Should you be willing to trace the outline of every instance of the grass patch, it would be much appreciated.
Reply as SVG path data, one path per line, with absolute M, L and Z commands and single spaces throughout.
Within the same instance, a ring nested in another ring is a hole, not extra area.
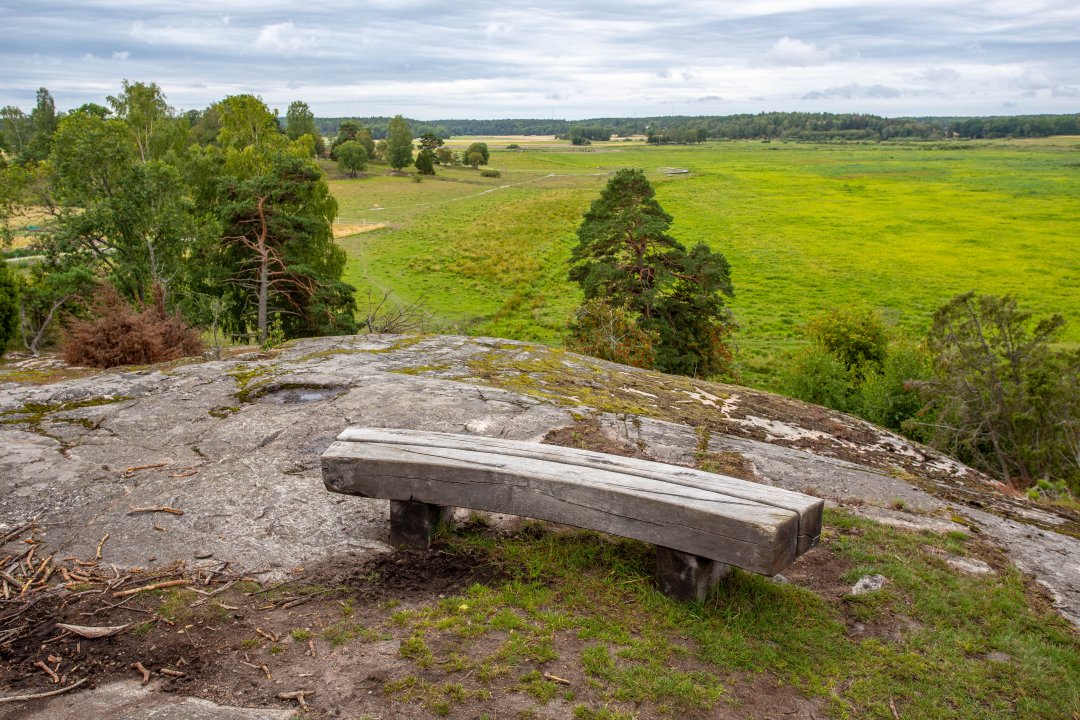
M 538 145 L 525 151 L 493 149 L 490 165 L 505 177 L 485 179 L 467 168 L 439 168 L 439 181 L 416 184 L 404 178 L 382 176 L 330 183 L 345 222 L 387 222 L 387 228 L 338 240 L 349 256 L 346 279 L 364 292 L 388 289 L 402 302 L 424 298 L 440 329 L 559 344 L 580 291 L 566 279 L 566 263 L 580 217 L 614 170 L 625 167 L 645 168 L 656 188 L 658 200 L 675 219 L 671 233 L 686 245 L 703 242 L 724 253 L 732 265 L 736 296 L 730 303 L 742 327 L 737 336 L 745 380 L 768 387 L 773 381 L 783 353 L 801 343 L 800 328 L 807 319 L 832 307 L 856 304 L 876 308 L 895 326 L 917 334 L 926 332 L 933 310 L 957 292 L 1010 293 L 1038 317 L 1061 311 L 1069 321 L 1067 342 L 1080 343 L 1079 281 L 1072 269 L 1080 249 L 1080 183 L 1073 144 L 1051 138 L 1029 142 L 910 143 L 851 145 L 720 142 L 685 147 L 613 143 L 601 154 Z M 665 176 L 659 167 L 688 167 L 690 175 Z
M 831 509 L 825 519 L 828 532 L 819 553 L 831 553 L 837 567 L 851 567 L 845 579 L 876 572 L 889 578 L 885 590 L 857 597 L 822 598 L 809 590 L 738 571 L 729 574 L 705 604 L 674 603 L 652 587 L 652 550 L 644 544 L 576 531 L 521 534 L 498 542 L 481 530 L 460 530 L 446 539 L 451 550 L 488 552 L 512 577 L 499 586 L 474 585 L 429 607 L 395 613 L 391 621 L 406 634 L 400 650 L 430 677 L 465 670 L 482 686 L 527 694 L 543 705 L 565 690 L 544 677 L 545 667 L 555 659 L 579 673 L 570 699 L 578 699 L 574 717 L 632 717 L 645 705 L 662 714 L 703 713 L 723 702 L 737 701 L 723 679 L 729 675 L 767 673 L 772 680 L 818 699 L 835 718 L 892 718 L 890 699 L 904 718 L 999 718 L 1068 716 L 1080 711 L 1080 639 L 1048 606 L 1031 606 L 1021 573 L 1009 567 L 989 576 L 959 575 L 942 560 L 940 550 L 959 555 L 986 553 L 964 534 L 915 533 L 886 527 Z M 439 685 L 408 685 L 434 713 Z M 867 624 L 883 630 L 875 634 L 854 630 Z

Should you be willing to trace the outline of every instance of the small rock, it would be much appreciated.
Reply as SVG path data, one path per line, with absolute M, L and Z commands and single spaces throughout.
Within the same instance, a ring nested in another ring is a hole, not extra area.
M 856 595 L 860 595 L 881 590 L 885 586 L 887 579 L 885 576 L 878 574 L 861 577 L 851 589 L 851 594 Z
M 953 556 L 954 557 L 947 557 L 946 561 L 949 566 L 961 572 L 973 575 L 979 575 L 992 574 L 994 571 L 992 567 L 986 563 L 978 559 Z
M 202 550 L 204 551 L 199 551 L 194 554 L 194 559 L 207 559 L 213 557 L 213 552 Z
M 771 576 L 771 580 L 775 583 L 783 585 L 789 584 L 791 582 L 787 578 L 780 574 L 778 574 Z

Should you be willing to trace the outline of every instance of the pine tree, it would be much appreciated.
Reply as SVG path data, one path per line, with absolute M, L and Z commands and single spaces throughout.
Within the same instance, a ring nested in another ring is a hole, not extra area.
M 587 300 L 601 299 L 615 307 L 625 307 L 645 330 L 654 332 L 660 337 L 656 349 L 656 368 L 669 372 L 695 376 L 710 376 L 732 373 L 732 354 L 728 344 L 734 325 L 722 296 L 731 296 L 730 266 L 723 255 L 700 243 L 689 251 L 666 232 L 673 221 L 656 200 L 654 190 L 641 170 L 624 169 L 616 173 L 586 214 L 577 232 L 579 242 L 572 252 L 569 278 L 579 283 Z

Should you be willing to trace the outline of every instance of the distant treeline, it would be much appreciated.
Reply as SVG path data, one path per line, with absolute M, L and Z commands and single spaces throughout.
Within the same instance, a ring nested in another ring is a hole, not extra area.
M 783 139 L 813 141 L 872 141 L 909 138 L 931 140 L 951 138 L 973 139 L 1038 137 L 1080 134 L 1080 114 L 971 117 L 924 117 L 890 118 L 866 114 L 775 112 L 722 116 L 669 116 L 638 118 L 599 118 L 577 121 L 546 119 L 519 119 L 408 121 L 416 136 L 431 132 L 442 138 L 459 135 L 554 135 L 566 138 L 604 139 L 605 135 L 646 135 L 655 143 L 699 142 L 711 139 Z M 353 118 L 372 130 L 375 140 L 385 137 L 390 117 L 362 117 Z M 323 135 L 335 135 L 343 118 L 315 118 L 316 126 Z

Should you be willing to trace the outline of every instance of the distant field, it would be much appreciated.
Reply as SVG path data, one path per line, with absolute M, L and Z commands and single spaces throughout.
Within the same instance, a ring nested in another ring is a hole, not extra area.
M 449 329 L 558 343 L 579 292 L 565 280 L 566 263 L 580 217 L 616 168 L 641 167 L 650 175 L 662 204 L 675 219 L 671 233 L 688 245 L 703 241 L 726 254 L 732 265 L 737 297 L 730 303 L 741 325 L 738 339 L 748 379 L 765 383 L 775 368 L 775 355 L 799 342 L 798 328 L 809 316 L 838 305 L 875 307 L 890 322 L 912 333 L 924 333 L 934 309 L 953 294 L 967 290 L 1012 294 L 1038 316 L 1059 311 L 1069 320 L 1068 341 L 1080 340 L 1080 137 L 1036 140 L 888 145 L 822 145 L 771 143 L 715 143 L 690 147 L 648 147 L 639 141 L 599 143 L 583 150 L 551 139 L 485 138 L 492 152 L 491 167 L 502 171 L 502 178 L 486 179 L 470 169 L 438 169 L 439 177 L 416 183 L 407 178 L 377 176 L 331 182 L 341 207 L 340 223 L 388 223 L 386 228 L 339 240 L 350 256 L 348 280 L 361 288 L 390 289 L 403 300 L 423 296 L 439 322 Z M 688 167 L 690 175 L 664 176 L 662 167 Z M 455 147 L 478 139 L 454 138 Z M 513 141 L 524 151 L 503 150 Z

